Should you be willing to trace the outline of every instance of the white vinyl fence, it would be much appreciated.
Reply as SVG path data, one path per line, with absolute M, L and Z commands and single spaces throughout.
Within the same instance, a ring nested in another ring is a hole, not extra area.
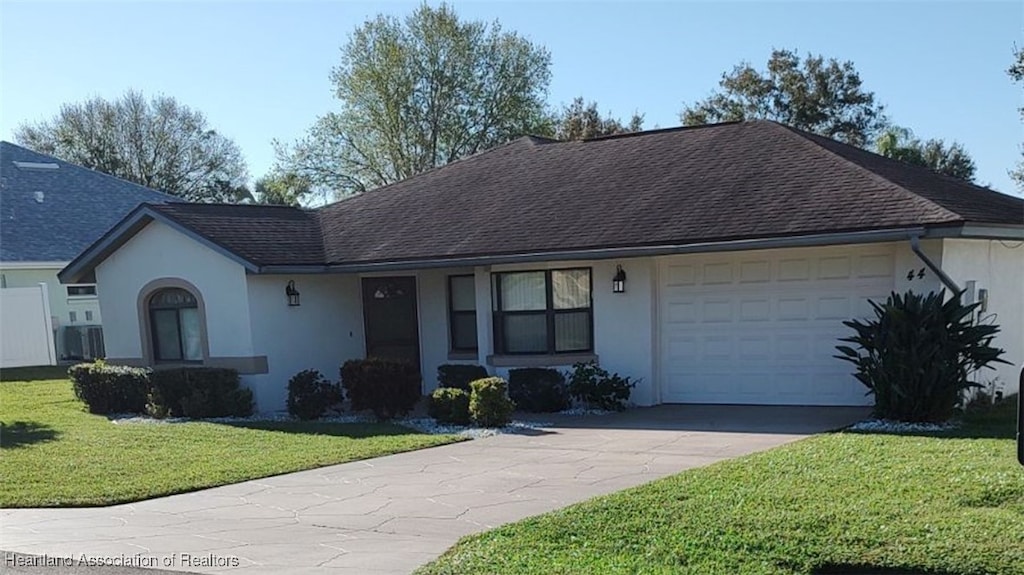
M 5 368 L 27 366 L 56 365 L 56 357 L 52 331 L 47 287 L 44 282 L 35 287 L 13 288 L 0 289 L 0 367 Z

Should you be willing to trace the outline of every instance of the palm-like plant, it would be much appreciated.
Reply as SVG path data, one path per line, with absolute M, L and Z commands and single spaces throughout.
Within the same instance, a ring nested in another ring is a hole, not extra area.
M 943 291 L 923 295 L 909 291 L 905 294 L 892 293 L 883 305 L 870 301 L 876 316 L 869 320 L 853 320 L 842 322 L 856 333 L 839 340 L 853 345 L 837 345 L 840 355 L 835 356 L 856 366 L 855 377 L 866 386 L 875 397 L 875 417 L 912 422 L 939 422 L 947 420 L 952 414 L 964 391 L 978 385 L 968 380 L 971 373 L 993 363 L 1008 363 L 999 357 L 1005 352 L 991 345 L 999 326 L 974 322 L 974 311 L 980 304 L 961 304 L 961 293 L 947 300 Z

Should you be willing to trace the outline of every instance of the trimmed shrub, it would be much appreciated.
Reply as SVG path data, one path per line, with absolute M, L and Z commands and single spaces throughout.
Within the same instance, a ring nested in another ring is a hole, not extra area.
M 149 414 L 158 418 L 175 417 L 200 418 L 223 417 L 243 417 L 251 415 L 253 410 L 252 391 L 240 386 L 239 374 L 236 370 L 223 368 L 195 367 L 184 367 L 155 370 L 150 377 L 151 385 L 146 409 Z
M 318 370 L 305 370 L 298 373 L 289 380 L 287 406 L 288 412 L 299 419 L 308 420 L 320 418 L 329 408 L 342 402 L 344 398 L 344 393 L 341 386 L 328 380 Z
M 467 425 L 471 422 L 470 413 L 470 394 L 461 389 L 442 387 L 435 390 L 430 396 L 427 413 L 439 423 L 461 425 Z
M 90 413 L 99 414 L 128 413 L 141 413 L 145 410 L 147 390 L 149 386 L 150 369 L 108 365 L 102 359 L 91 363 L 82 363 L 71 366 L 68 371 L 76 397 L 85 403 Z
M 616 373 L 612 374 L 600 367 L 595 362 L 575 363 L 569 378 L 568 390 L 571 396 L 589 407 L 598 409 L 620 411 L 624 410 L 632 389 L 637 384 L 628 377 L 623 377 Z
M 510 370 L 508 379 L 509 397 L 515 404 L 517 409 L 529 412 L 557 412 L 566 409 L 570 406 L 570 399 L 564 375 L 556 369 L 544 368 L 523 368 Z
M 470 392 L 470 382 L 488 377 L 488 374 L 485 368 L 479 365 L 453 364 L 444 364 L 437 367 L 437 380 L 440 387 L 455 388 Z
M 980 304 L 963 305 L 960 300 L 961 293 L 944 302 L 944 291 L 922 295 L 909 291 L 902 295 L 893 292 L 884 304 L 870 302 L 875 314 L 872 319 L 844 321 L 844 325 L 854 330 L 855 334 L 839 340 L 857 346 L 839 345 L 837 358 L 852 363 L 856 368 L 854 375 L 875 397 L 874 415 L 880 418 L 911 422 L 944 422 L 952 416 L 965 391 L 979 386 L 968 379 L 971 373 L 996 362 L 1007 363 L 999 357 L 1005 352 L 990 345 L 999 326 L 974 323 L 973 312 Z
M 385 420 L 409 413 L 415 406 L 421 395 L 421 378 L 416 367 L 408 363 L 377 358 L 345 361 L 340 371 L 342 385 L 355 411 L 372 410 L 378 419 Z
M 471 391 L 469 410 L 473 422 L 483 427 L 501 427 L 508 424 L 511 420 L 511 415 L 515 406 L 508 396 L 508 383 L 500 377 L 490 377 L 470 382 Z

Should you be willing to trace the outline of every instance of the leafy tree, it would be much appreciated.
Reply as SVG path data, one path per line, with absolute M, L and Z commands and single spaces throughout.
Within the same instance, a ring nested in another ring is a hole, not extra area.
M 641 131 L 643 128 L 644 116 L 635 112 L 626 125 L 618 119 L 609 117 L 602 117 L 597 108 L 597 104 L 594 100 L 587 104 L 582 97 L 576 97 L 570 105 L 564 106 L 556 117 L 555 132 L 555 137 L 561 140 L 582 140 L 595 137 Z
M 960 143 L 954 142 L 948 145 L 940 139 L 930 139 L 923 142 L 915 137 L 909 129 L 893 126 L 886 130 L 877 140 L 877 150 L 879 154 L 909 163 L 926 167 L 943 174 L 972 182 L 976 169 L 974 161 Z
M 218 179 L 204 185 L 199 194 L 191 199 L 194 201 L 199 201 L 211 203 L 248 203 L 254 200 L 253 194 L 245 184 L 238 184 L 225 180 Z
M 1014 82 L 1024 85 L 1024 49 L 1015 48 L 1014 53 L 1015 61 L 1007 71 L 1008 74 Z M 1019 189 L 1024 190 L 1024 159 L 1018 161 L 1017 167 L 1009 171 L 1010 176 L 1017 184 Z M 1024 121 L 1024 106 L 1018 109 Z M 1024 146 L 1021 147 L 1022 156 L 1024 156 Z
M 78 103 L 65 104 L 52 119 L 33 124 L 24 123 L 16 129 L 15 140 L 26 147 L 192 201 L 239 201 L 246 196 L 240 192 L 247 178 L 247 169 L 238 146 L 231 140 L 209 128 L 205 116 L 170 97 L 160 96 L 147 100 L 139 91 L 129 91 L 113 102 L 98 97 Z
M 290 147 L 277 143 L 279 166 L 307 178 L 314 185 L 345 195 L 386 185 L 529 133 L 551 133 L 550 119 L 545 112 L 545 97 L 550 78 L 550 56 L 547 50 L 514 33 L 504 32 L 497 22 L 462 21 L 448 4 L 434 7 L 423 4 L 404 20 L 382 15 L 364 23 L 351 34 L 342 49 L 341 63 L 330 74 L 341 109 L 320 117 L 305 137 Z
M 299 206 L 302 200 L 310 194 L 311 188 L 307 179 L 292 172 L 285 173 L 273 172 L 257 180 L 254 189 L 254 199 L 257 203 L 295 206 Z
M 763 72 L 744 62 L 722 76 L 719 90 L 706 99 L 685 107 L 681 114 L 683 125 L 697 125 L 717 122 L 756 119 L 769 119 L 860 147 L 868 146 L 887 124 L 883 106 L 876 104 L 873 92 L 863 90 L 859 74 L 851 61 L 841 62 L 812 55 L 802 59 L 791 50 L 774 50 Z

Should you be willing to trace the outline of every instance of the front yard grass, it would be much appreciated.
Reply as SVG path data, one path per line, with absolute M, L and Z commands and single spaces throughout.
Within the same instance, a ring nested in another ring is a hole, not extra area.
M 105 416 L 91 415 L 74 396 L 68 380 L 10 381 L 6 370 L 0 388 L 0 507 L 49 507 L 106 505 L 150 498 L 449 443 L 459 440 L 456 436 L 419 434 L 401 426 L 388 424 L 334 424 L 311 422 L 282 422 L 223 424 L 193 422 L 170 424 L 113 424 Z
M 982 416 L 971 416 L 963 428 L 941 434 L 908 436 L 848 433 L 825 434 L 766 452 L 691 471 L 463 539 L 437 561 L 419 570 L 420 575 L 459 574 L 638 573 L 779 575 L 829 573 L 1000 575 L 1024 575 L 1024 469 L 1015 462 L 1014 405 L 1008 402 Z

